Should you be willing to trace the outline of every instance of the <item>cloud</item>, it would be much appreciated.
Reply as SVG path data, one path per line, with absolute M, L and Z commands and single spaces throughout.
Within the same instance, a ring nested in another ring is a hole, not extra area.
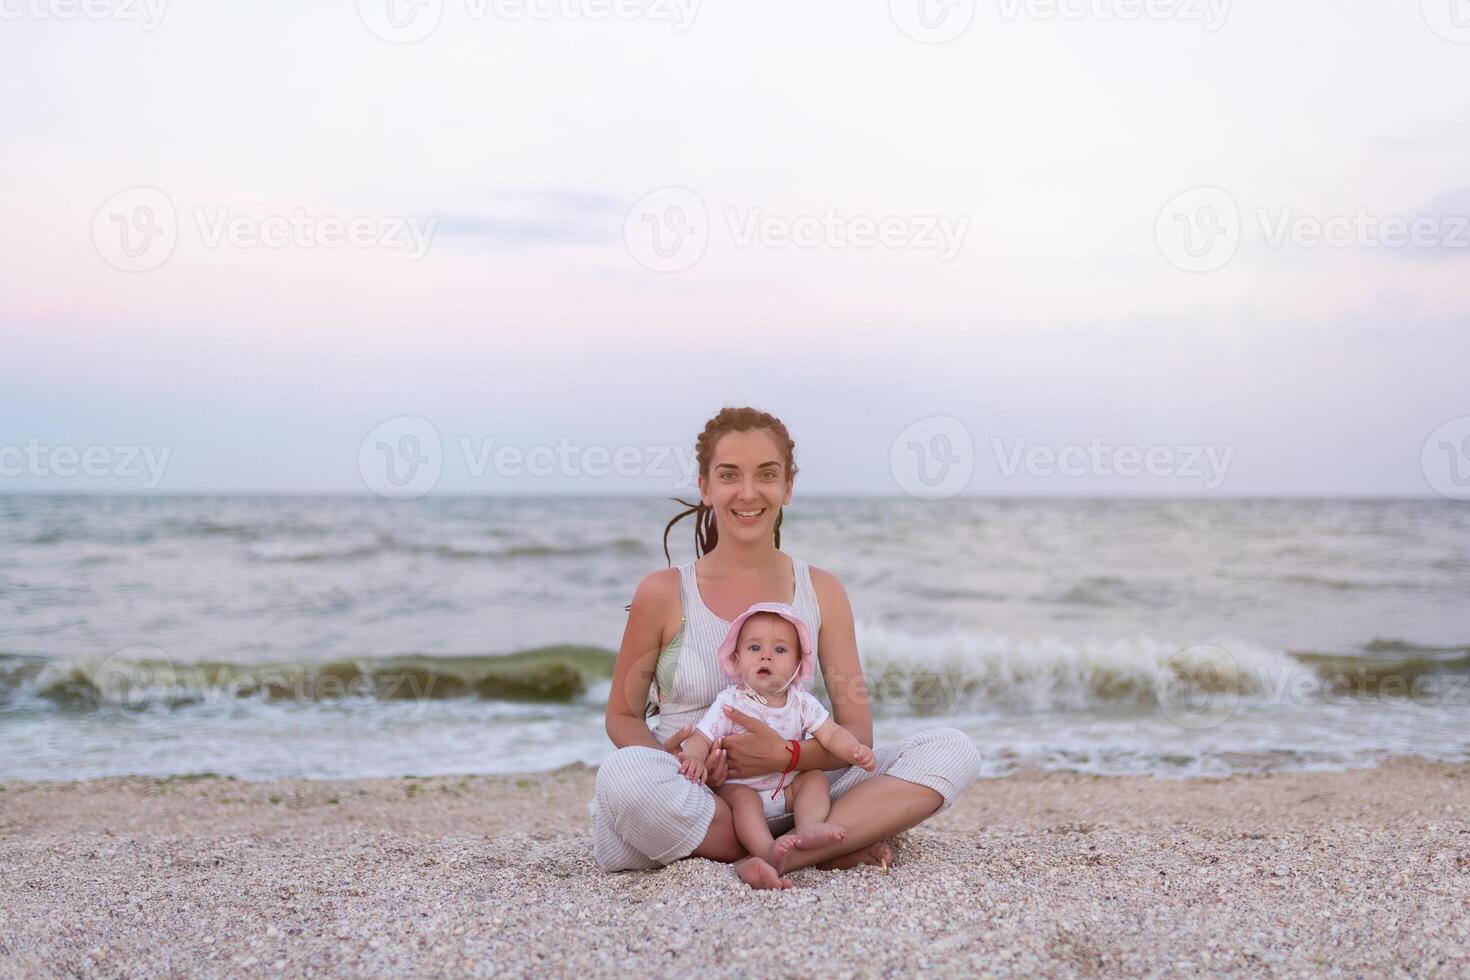
M 1422 222 L 1427 238 L 1433 242 L 1426 245 L 1412 239 L 1407 247 L 1397 250 L 1406 257 L 1417 260 L 1434 261 L 1445 259 L 1462 259 L 1470 257 L 1470 185 L 1449 189 L 1438 195 L 1416 213 L 1407 217 L 1410 228 Z
M 483 210 L 444 213 L 439 216 L 437 234 L 444 240 L 459 239 L 485 248 L 507 248 L 565 244 L 603 243 L 615 240 L 621 232 L 621 223 L 628 204 L 612 196 L 600 192 L 571 189 L 530 190 L 526 188 L 494 191 Z
M 1463 149 L 1470 141 L 1470 119 L 1439 126 L 1432 129 L 1415 135 L 1381 136 L 1368 139 L 1369 145 L 1385 149 L 1411 151 L 1449 151 Z

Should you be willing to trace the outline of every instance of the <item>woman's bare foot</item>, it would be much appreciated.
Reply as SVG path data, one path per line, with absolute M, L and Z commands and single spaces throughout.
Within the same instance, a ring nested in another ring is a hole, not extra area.
M 893 863 L 891 846 L 885 841 L 881 841 L 867 847 L 819 864 L 818 868 L 822 870 L 844 870 L 863 865 L 889 865 Z
M 767 861 L 755 856 L 749 856 L 734 863 L 734 868 L 742 881 L 754 890 L 784 889 L 793 887 L 791 882 L 781 876 Z
M 828 822 L 821 822 L 808 825 L 804 828 L 799 829 L 794 835 L 797 839 L 796 846 L 802 849 L 817 849 L 842 840 L 846 837 L 846 830 L 839 825 Z

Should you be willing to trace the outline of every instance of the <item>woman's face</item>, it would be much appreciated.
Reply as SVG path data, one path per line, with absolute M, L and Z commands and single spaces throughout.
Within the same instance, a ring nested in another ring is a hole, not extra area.
M 725 434 L 716 442 L 708 477 L 701 476 L 699 483 L 702 502 L 713 510 L 720 540 L 733 539 L 756 541 L 772 539 L 776 519 L 781 507 L 790 502 L 792 485 L 787 475 L 783 454 L 768 431 L 760 429 Z
M 737 670 L 746 686 L 764 695 L 774 695 L 787 687 L 798 667 L 800 655 L 797 633 L 793 624 L 783 617 L 772 614 L 756 614 L 747 619 L 742 626 L 736 647 Z

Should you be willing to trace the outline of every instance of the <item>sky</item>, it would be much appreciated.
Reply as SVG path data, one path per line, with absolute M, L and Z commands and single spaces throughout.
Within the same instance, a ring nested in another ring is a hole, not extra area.
M 1470 495 L 1470 101 L 1470 4 L 1464 0 L 1229 2 L 1218 0 L 930 0 L 700 3 L 695 0 L 258 0 L 250 4 L 124 0 L 0 0 L 0 215 L 0 491 L 459 493 L 664 493 L 683 484 L 695 435 L 721 406 L 751 404 L 782 417 L 796 440 L 801 489 L 823 493 L 949 495 Z

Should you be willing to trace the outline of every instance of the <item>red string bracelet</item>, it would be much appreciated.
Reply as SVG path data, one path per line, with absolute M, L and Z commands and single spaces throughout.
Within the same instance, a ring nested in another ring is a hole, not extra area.
M 775 801 L 785 784 L 785 777 L 794 771 L 798 764 L 801 750 L 799 741 L 795 739 L 789 739 L 785 747 L 792 755 L 789 764 L 781 774 L 777 787 L 772 791 L 771 800 Z

